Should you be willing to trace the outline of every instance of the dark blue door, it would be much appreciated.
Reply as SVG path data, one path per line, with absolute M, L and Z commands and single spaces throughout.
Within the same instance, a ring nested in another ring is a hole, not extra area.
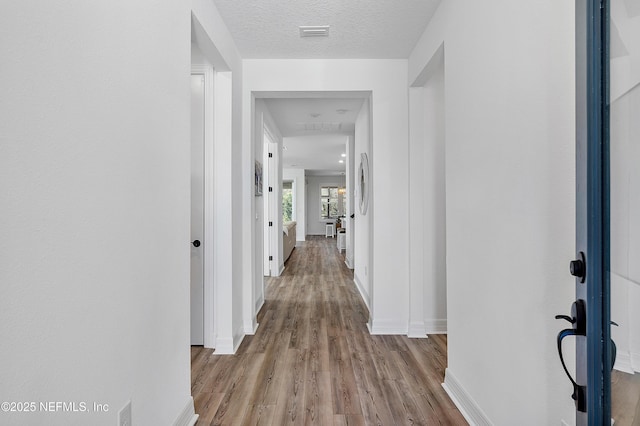
M 634 380 L 640 387 L 640 380 L 634 378 L 634 373 L 640 370 L 640 2 L 628 0 L 578 0 L 576 4 L 576 196 L 577 231 L 576 254 L 569 271 L 576 276 L 576 300 L 570 314 L 558 317 L 571 323 L 558 335 L 558 348 L 562 350 L 561 340 L 569 336 L 576 336 L 576 363 L 575 374 L 565 368 L 573 384 L 573 398 L 576 405 L 576 424 L 581 425 L 610 425 L 613 417 L 616 425 L 640 423 L 640 418 L 634 418 L 640 389 L 633 389 Z M 612 399 L 612 371 L 615 362 L 613 391 Z M 630 383 L 625 389 L 619 386 L 620 382 Z M 612 339 L 612 318 L 615 326 Z M 624 403 L 617 395 L 624 396 Z

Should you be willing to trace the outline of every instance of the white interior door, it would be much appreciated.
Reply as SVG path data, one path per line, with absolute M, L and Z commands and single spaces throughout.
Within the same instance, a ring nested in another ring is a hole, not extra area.
M 263 228 L 264 258 L 264 276 L 271 276 L 272 274 L 273 257 L 272 244 L 272 231 L 269 225 L 269 221 L 273 222 L 270 212 L 271 210 L 271 201 L 270 194 L 268 190 L 269 185 L 271 185 L 269 173 L 269 145 L 268 136 L 265 131 L 264 137 L 263 152 L 263 210 L 264 224 Z
M 204 74 L 192 74 L 191 79 L 191 276 L 190 280 L 191 298 L 191 345 L 204 345 L 204 266 L 203 255 L 204 215 L 204 133 L 205 125 L 204 104 L 205 100 L 204 91 Z

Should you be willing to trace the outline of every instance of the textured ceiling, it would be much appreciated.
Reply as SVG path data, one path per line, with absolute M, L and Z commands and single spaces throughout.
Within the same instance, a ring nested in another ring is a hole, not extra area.
M 272 58 L 276 59 L 291 58 L 407 58 L 439 4 L 439 0 L 255 0 L 213 0 L 232 35 L 243 58 Z M 330 37 L 300 37 L 298 26 L 330 25 Z
M 300 98 L 284 99 L 265 99 L 265 102 L 281 133 L 284 137 L 297 136 L 305 136 L 317 134 L 353 134 L 356 118 L 364 99 L 344 98 Z
M 347 137 L 346 135 L 317 135 L 297 137 L 289 137 L 284 139 L 284 147 L 282 163 L 284 168 L 305 169 L 305 175 L 337 175 L 344 174 L 345 170 L 345 164 L 338 161 L 345 160 L 340 154 L 345 153 Z
M 284 168 L 296 168 L 305 169 L 308 175 L 329 175 L 345 173 L 345 164 L 338 161 L 345 159 L 340 155 L 345 152 L 345 145 L 348 135 L 354 134 L 355 122 L 363 103 L 363 98 L 278 98 L 276 99 L 265 99 L 265 103 L 277 126 L 284 138 L 283 163 Z

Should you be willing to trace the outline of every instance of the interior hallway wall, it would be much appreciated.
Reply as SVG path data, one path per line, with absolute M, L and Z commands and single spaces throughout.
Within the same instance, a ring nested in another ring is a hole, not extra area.
M 611 55 L 611 84 L 610 91 L 611 113 L 611 261 L 612 274 L 611 279 L 611 319 L 619 324 L 619 327 L 611 327 L 611 332 L 618 349 L 615 368 L 628 373 L 640 372 L 640 265 L 636 259 L 640 259 L 640 170 L 637 165 L 640 155 L 640 122 L 638 118 L 640 111 L 640 29 L 637 19 L 623 3 L 611 7 L 612 32 L 619 42 L 613 44 Z
M 283 180 L 289 180 L 294 182 L 294 192 L 293 196 L 295 200 L 295 208 L 296 234 L 296 241 L 305 241 L 306 231 L 306 190 L 305 169 L 297 169 L 283 168 Z
M 281 203 L 282 189 L 281 185 L 282 179 L 281 153 L 282 141 L 282 136 L 266 104 L 263 99 L 255 99 L 254 143 L 255 161 L 262 163 L 263 175 L 266 178 L 270 165 L 264 160 L 265 127 L 271 137 L 273 156 L 270 161 L 274 161 L 272 182 L 263 181 L 263 195 L 256 198 L 255 210 L 256 214 L 256 235 L 255 256 L 260 262 L 264 262 L 264 227 L 269 218 L 269 212 L 264 211 L 264 198 L 269 196 L 268 185 L 273 188 L 272 198 L 276 204 L 275 209 L 275 215 L 272 219 L 276 230 L 282 230 L 282 208 Z M 256 316 L 264 301 L 264 273 L 262 268 L 256 268 L 254 277 L 252 314 Z M 269 254 L 273 256 L 271 276 L 279 276 L 283 268 L 282 249 L 282 237 L 281 232 L 275 232 L 276 241 L 272 242 L 273 251 Z M 253 322 L 248 322 L 244 332 L 253 335 L 254 329 Z
M 373 291 L 370 327 L 374 333 L 407 334 L 408 323 L 408 221 L 394 221 L 398 214 L 406 214 L 408 210 L 408 125 L 407 60 L 332 59 L 328 60 L 278 59 L 252 59 L 243 61 L 243 84 L 244 96 L 243 123 L 250 129 L 251 111 L 247 104 L 254 92 L 359 92 L 372 94 L 372 143 L 370 160 L 371 178 L 371 191 L 369 215 L 371 215 L 373 233 L 370 237 L 372 254 L 371 265 L 376 265 L 375 273 L 370 269 Z M 249 167 L 252 156 L 250 140 L 245 136 L 243 143 L 245 167 Z M 251 205 L 244 212 L 244 225 L 250 226 L 255 213 Z M 251 283 L 244 283 L 250 289 Z
M 357 116 L 355 126 L 353 155 L 354 175 L 354 205 L 353 212 L 355 216 L 352 222 L 354 231 L 354 244 L 355 248 L 353 256 L 354 280 L 367 306 L 371 309 L 372 293 L 372 281 L 370 263 L 370 254 L 372 227 L 371 214 L 367 214 L 363 215 L 360 210 L 359 200 L 360 188 L 360 178 L 358 174 L 361 161 L 361 156 L 363 153 L 370 157 L 371 155 L 371 107 L 370 100 L 366 98 Z
M 189 310 L 190 139 L 189 98 L 191 2 L 165 3 L 161 6 L 152 1 L 95 0 L 90 6 L 83 2 L 3 2 L 0 8 L 0 50 L 3 62 L 0 81 L 0 198 L 2 213 L 0 247 L 2 295 L 0 302 L 1 341 L 0 366 L 3 400 L 47 402 L 56 401 L 109 404 L 108 412 L 1 413 L 2 424 L 93 425 L 115 425 L 118 411 L 131 399 L 133 419 L 137 424 L 171 424 L 193 408 L 190 396 Z
M 410 88 L 410 190 L 410 206 L 409 217 L 411 230 L 410 239 L 410 268 L 411 288 L 409 337 L 424 337 L 428 334 L 447 333 L 446 290 L 446 205 L 445 182 L 445 111 L 444 47 L 441 47 L 429 63 L 430 73 L 425 76 L 426 82 L 421 81 L 419 86 Z
M 242 62 L 232 38 L 212 0 L 192 0 L 192 24 L 194 28 L 192 32 L 202 52 L 214 68 L 214 125 L 213 180 L 214 188 L 213 213 L 214 259 L 213 264 L 214 286 L 214 323 L 216 331 L 216 354 L 232 354 L 243 339 L 243 317 L 251 315 L 243 313 L 243 300 L 252 298 L 243 291 L 243 257 L 244 233 L 239 219 L 242 209 L 242 179 L 241 154 L 242 124 L 241 120 Z
M 575 252 L 575 116 L 574 3 L 546 0 L 533 3 L 494 1 L 449 0 L 441 4 L 409 59 L 409 84 L 421 79 L 430 60 L 444 42 L 446 163 L 446 178 L 448 361 L 445 385 L 472 421 L 478 424 L 519 425 L 560 424 L 561 419 L 571 423 L 574 418 L 571 387 L 558 360 L 555 336 L 564 325 L 555 320 L 553 315 L 569 312 L 574 292 L 574 281 L 566 269 Z M 524 385 L 527 391 L 513 391 Z
M 354 134 L 349 136 L 346 146 L 345 170 L 346 176 L 347 204 L 347 209 L 345 215 L 346 240 L 345 259 L 345 263 L 349 269 L 353 269 L 354 261 L 354 252 L 355 248 L 354 237 L 354 222 L 356 206 L 355 201 L 355 193 L 354 176 L 356 172 L 354 168 L 355 136 L 355 131 Z

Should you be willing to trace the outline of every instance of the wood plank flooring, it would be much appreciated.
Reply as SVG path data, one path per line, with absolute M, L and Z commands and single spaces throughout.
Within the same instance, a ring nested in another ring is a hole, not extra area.
M 614 370 L 612 373 L 612 416 L 615 421 L 615 426 L 640 426 L 640 373 L 629 374 Z
M 215 355 L 212 350 L 192 347 L 192 390 L 196 411 L 200 416 L 197 425 L 398 425 L 466 425 L 465 420 L 441 387 L 446 365 L 446 336 L 434 335 L 427 339 L 411 339 L 401 336 L 371 336 L 367 329 L 368 312 L 353 282 L 353 273 L 344 265 L 344 257 L 337 251 L 335 240 L 322 237 L 312 237 L 295 248 L 281 277 L 269 278 L 266 284 L 266 300 L 258 319 L 260 325 L 256 334 L 245 338 L 236 355 Z

